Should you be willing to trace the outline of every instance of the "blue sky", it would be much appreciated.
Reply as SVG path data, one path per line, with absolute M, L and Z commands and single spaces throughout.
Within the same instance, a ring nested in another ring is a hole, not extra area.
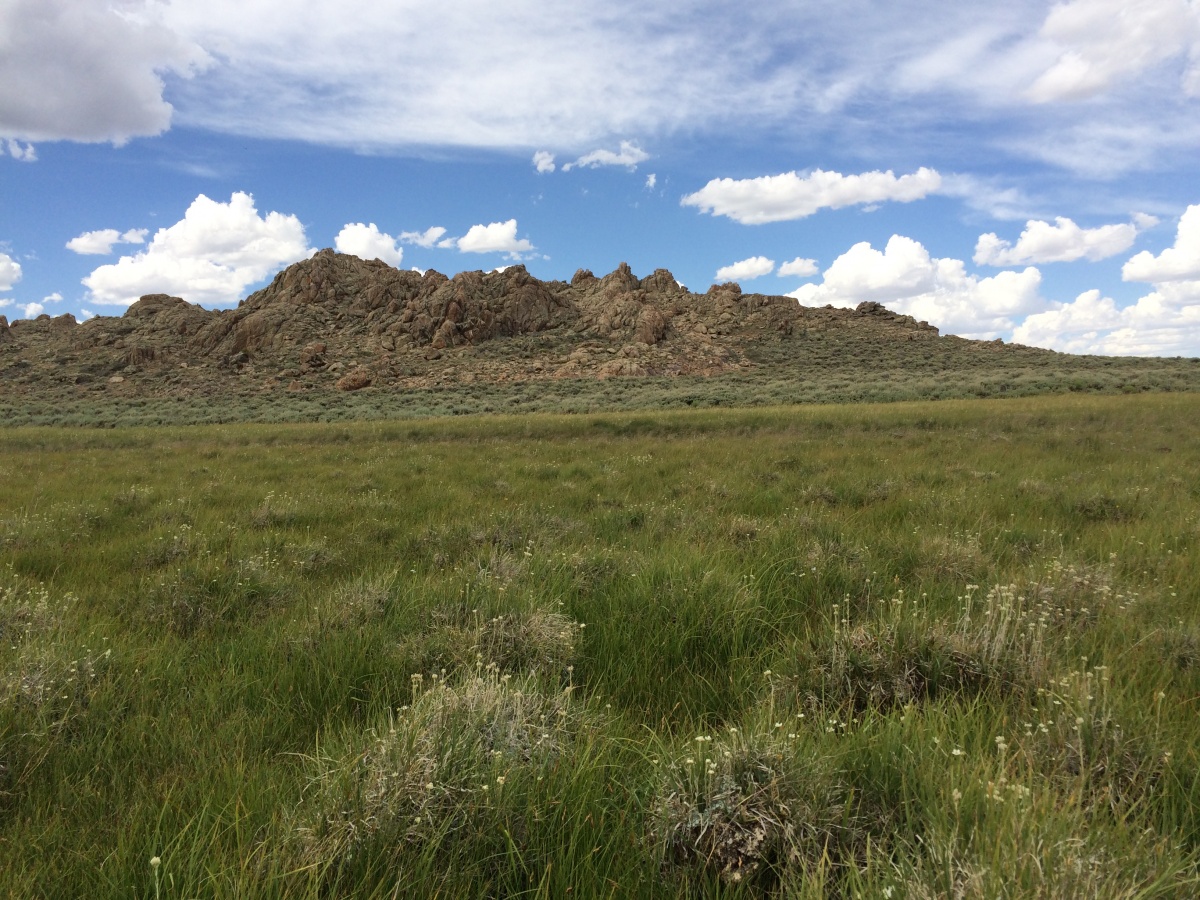
M 1200 2 L 1193 0 L 1069 0 L 1063 3 L 863 2 L 531 2 L 364 0 L 353 7 L 317 0 L 0 0 L 0 315 L 117 315 L 142 293 L 169 292 L 210 307 L 232 306 L 284 267 L 325 246 L 445 274 L 522 262 L 539 278 L 569 278 L 580 266 L 602 274 L 627 260 L 639 275 L 664 266 L 695 291 L 732 278 L 749 291 L 794 295 L 804 304 L 846 306 L 873 299 L 954 333 L 1082 352 L 1200 356 Z

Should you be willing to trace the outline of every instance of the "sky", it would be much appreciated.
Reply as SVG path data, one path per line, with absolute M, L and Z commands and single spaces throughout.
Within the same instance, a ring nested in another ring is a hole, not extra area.
M 210 308 L 232 307 L 285 267 L 325 247 L 424 271 L 489 270 L 519 262 L 542 279 L 569 279 L 579 267 L 603 275 L 625 260 L 639 276 L 665 267 L 694 292 L 733 279 L 747 292 L 791 295 L 804 305 L 846 307 L 873 300 L 964 337 L 1012 341 L 1076 353 L 1200 357 L 1200 0 L 1078 0 L 989 4 L 944 0 L 795 0 L 732 4 L 719 0 L 537 0 L 361 0 L 351 6 L 326 0 L 0 0 L 0 313 L 10 320 L 42 314 L 117 315 L 144 293 L 169 293 Z

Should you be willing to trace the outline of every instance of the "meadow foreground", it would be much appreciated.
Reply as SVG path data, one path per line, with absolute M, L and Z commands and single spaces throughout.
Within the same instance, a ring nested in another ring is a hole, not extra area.
M 1149 395 L 296 425 L 0 431 L 0 892 L 10 896 L 171 897 L 1193 897 L 1198 891 L 1200 696 L 1200 396 Z

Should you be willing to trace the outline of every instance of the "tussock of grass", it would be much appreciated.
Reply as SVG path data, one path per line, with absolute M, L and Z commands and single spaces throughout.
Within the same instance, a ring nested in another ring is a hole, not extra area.
M 572 688 L 548 691 L 541 682 L 527 678 L 514 679 L 492 665 L 477 673 L 453 679 L 413 674 L 413 699 L 372 732 L 364 746 L 352 746 L 340 753 L 328 746 L 313 762 L 309 790 L 297 829 L 297 862 L 302 869 L 333 874 L 357 853 L 369 848 L 380 856 L 396 858 L 417 847 L 428 853 L 437 842 L 468 841 L 504 794 L 529 790 L 529 783 L 543 779 L 548 768 L 558 763 L 596 720 L 572 696 Z
M 437 607 L 430 613 L 426 628 L 405 638 L 400 644 L 401 656 L 411 661 L 416 671 L 455 674 L 491 668 L 508 675 L 538 675 L 565 682 L 569 680 L 575 658 L 577 642 L 584 626 L 560 612 L 534 607 L 514 610 L 494 616 L 485 616 L 477 609 L 467 609 L 462 603 Z
M 801 741 L 797 733 L 766 721 L 743 730 L 732 726 L 713 735 L 701 735 L 684 751 L 666 762 L 652 813 L 652 840 L 667 872 L 682 877 L 718 876 L 723 882 L 769 888 L 784 878 L 811 877 L 822 880 L 859 859 L 865 851 L 868 835 L 882 823 L 867 821 L 848 787 L 810 743 Z
M 1029 617 L 1022 598 L 1009 586 L 992 588 L 981 603 L 972 600 L 977 588 L 971 584 L 963 598 L 962 614 L 956 623 L 938 617 L 925 598 L 909 599 L 902 593 L 869 607 L 865 619 L 852 621 L 849 603 L 832 607 L 826 626 L 797 647 L 794 657 L 783 661 L 781 672 L 787 685 L 796 691 L 800 703 L 808 708 L 841 710 L 852 716 L 868 709 L 883 710 L 934 700 L 946 694 L 966 699 L 992 689 L 999 694 L 1026 693 L 1040 683 L 1046 675 L 1045 620 Z
M 239 558 L 208 553 L 183 561 L 147 585 L 141 613 L 142 618 L 181 637 L 187 637 L 197 632 L 251 617 L 262 612 L 282 596 L 277 571 L 279 560 L 267 551 L 254 557 Z
M 1003 812 L 1004 825 L 990 817 L 979 825 L 997 838 L 996 845 L 985 847 L 958 840 L 938 837 L 926 841 L 919 856 L 906 857 L 896 876 L 893 895 L 918 900 L 992 900 L 996 898 L 1045 898 L 1049 900 L 1148 900 L 1152 898 L 1194 898 L 1198 884 L 1187 865 L 1180 862 L 1177 846 L 1148 834 L 1136 837 L 1132 846 L 1114 852 L 1100 837 L 1069 833 L 1059 821 L 1056 828 L 1046 829 L 1047 810 L 1025 807 L 1014 816 Z
M 1112 699 L 1111 671 L 1105 666 L 1073 670 L 1042 691 L 1036 721 L 1026 722 L 1024 734 L 1014 741 L 1014 751 L 1024 763 L 1055 782 L 1083 808 L 1106 807 L 1117 816 L 1149 801 L 1171 761 L 1171 751 L 1156 743 L 1156 727 L 1144 728 L 1153 717 L 1144 714 L 1141 722 L 1119 723 Z M 1160 717 L 1163 693 L 1154 698 L 1145 697 L 1145 708 Z

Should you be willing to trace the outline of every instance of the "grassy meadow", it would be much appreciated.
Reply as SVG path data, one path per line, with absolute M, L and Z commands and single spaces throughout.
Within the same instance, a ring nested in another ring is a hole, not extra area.
M 0 895 L 19 897 L 536 897 L 1190 898 L 1200 894 L 1200 395 L 1180 393 L 358 422 L 101 429 L 0 429 Z

